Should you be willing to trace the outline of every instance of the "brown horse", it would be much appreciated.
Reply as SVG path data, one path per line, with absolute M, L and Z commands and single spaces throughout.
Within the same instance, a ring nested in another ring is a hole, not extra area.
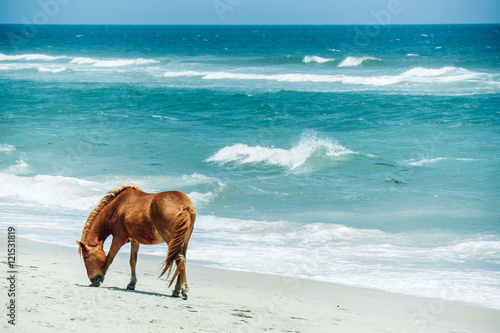
M 83 257 L 88 276 L 93 286 L 98 287 L 104 279 L 105 274 L 119 250 L 127 242 L 131 242 L 131 254 L 130 258 L 131 274 L 131 280 L 126 289 L 134 290 L 137 281 L 135 269 L 139 244 L 151 245 L 166 242 L 168 246 L 168 252 L 160 278 L 168 271 L 169 276 L 175 262 L 177 267 L 170 282 L 169 287 L 178 278 L 172 296 L 178 297 L 180 292 L 186 300 L 188 288 L 186 278 L 185 258 L 189 240 L 193 229 L 196 216 L 195 208 L 190 200 L 185 194 L 176 191 L 164 192 L 156 194 L 149 194 L 134 186 L 124 186 L 119 189 L 109 192 L 90 214 L 83 229 L 81 241 L 76 241 L 79 245 L 79 250 Z M 109 235 L 113 236 L 112 243 L 107 257 L 103 249 L 103 243 Z

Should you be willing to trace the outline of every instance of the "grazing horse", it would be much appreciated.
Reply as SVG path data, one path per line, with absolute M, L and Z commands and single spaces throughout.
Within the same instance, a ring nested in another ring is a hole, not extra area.
M 186 300 L 188 288 L 186 278 L 186 253 L 190 237 L 192 233 L 196 216 L 195 208 L 189 198 L 181 192 L 173 191 L 152 194 L 146 193 L 134 186 L 124 186 L 116 190 L 110 191 L 90 214 L 83 229 L 81 241 L 77 241 L 80 253 L 83 257 L 88 276 L 93 286 L 98 287 L 104 279 L 105 274 L 119 250 L 127 242 L 131 242 L 131 254 L 130 258 L 131 274 L 131 280 L 126 289 L 134 290 L 137 281 L 135 269 L 139 244 L 151 245 L 166 242 L 168 246 L 168 252 L 160 278 L 165 272 L 169 276 L 175 263 L 176 267 L 169 286 L 178 278 L 172 296 L 178 297 L 180 292 Z M 109 235 L 113 236 L 111 246 L 107 256 L 103 249 L 103 243 Z

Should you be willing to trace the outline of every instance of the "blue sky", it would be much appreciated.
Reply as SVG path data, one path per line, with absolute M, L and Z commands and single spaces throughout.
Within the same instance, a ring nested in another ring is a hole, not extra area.
M 467 23 L 500 23 L 500 0 L 121 0 L 0 0 L 0 23 L 71 24 L 444 24 Z

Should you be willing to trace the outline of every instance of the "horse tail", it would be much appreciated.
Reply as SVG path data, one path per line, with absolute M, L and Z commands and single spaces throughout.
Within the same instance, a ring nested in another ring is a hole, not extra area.
M 167 273 L 167 277 L 170 276 L 175 261 L 177 267 L 168 286 L 170 287 L 183 269 L 185 269 L 185 253 L 193 225 L 193 219 L 192 221 L 193 213 L 190 207 L 185 207 L 179 211 L 173 223 L 173 235 L 168 245 L 168 252 L 167 257 L 164 263 L 164 267 L 160 277 Z

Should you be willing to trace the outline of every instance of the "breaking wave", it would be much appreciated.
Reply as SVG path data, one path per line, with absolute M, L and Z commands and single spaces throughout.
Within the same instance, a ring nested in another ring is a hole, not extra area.
M 344 147 L 334 140 L 322 139 L 313 134 L 305 134 L 295 146 L 290 149 L 274 148 L 276 147 L 251 146 L 240 143 L 224 147 L 205 161 L 210 162 L 216 162 L 221 164 L 234 163 L 241 165 L 246 164 L 254 164 L 263 163 L 269 165 L 283 167 L 292 170 L 296 169 L 302 166 L 313 156 L 318 155 L 321 157 L 332 158 L 350 154 L 358 154 Z
M 339 64 L 338 67 L 354 67 L 358 66 L 365 65 L 375 62 L 380 62 L 381 60 L 377 58 L 371 57 L 355 57 L 349 56 Z
M 472 80 L 476 80 L 484 76 L 484 74 L 467 70 L 467 69 L 449 66 L 437 69 L 417 67 L 406 71 L 398 75 L 353 76 L 342 74 L 331 75 L 325 74 L 300 74 L 296 73 L 284 74 L 256 74 L 227 72 L 223 71 L 219 72 L 181 71 L 172 71 L 166 72 L 163 76 L 167 78 L 184 77 L 200 77 L 205 80 L 261 80 L 283 82 L 301 82 L 324 83 L 338 83 L 350 85 L 384 86 L 407 82 L 412 83 L 449 83 Z
M 13 61 L 17 63 L 21 61 L 27 61 L 26 65 L 29 65 L 34 62 L 38 63 L 43 62 L 53 62 L 57 60 L 59 64 L 63 63 L 66 65 L 72 64 L 81 65 L 89 65 L 93 67 L 114 67 L 138 65 L 144 65 L 160 63 L 160 61 L 152 59 L 137 58 L 135 59 L 110 59 L 108 58 L 100 59 L 84 57 L 52 56 L 40 54 L 7 55 L 0 53 L 0 62 Z M 46 67 L 40 67 L 40 71 L 44 73 L 44 69 L 49 69 Z M 46 70 L 46 72 L 54 72 L 51 70 Z M 66 59 L 65 61 L 61 61 L 61 59 Z
M 314 63 L 323 64 L 329 62 L 334 61 L 337 59 L 332 59 L 324 58 L 317 56 L 305 56 L 303 60 L 304 63 Z

